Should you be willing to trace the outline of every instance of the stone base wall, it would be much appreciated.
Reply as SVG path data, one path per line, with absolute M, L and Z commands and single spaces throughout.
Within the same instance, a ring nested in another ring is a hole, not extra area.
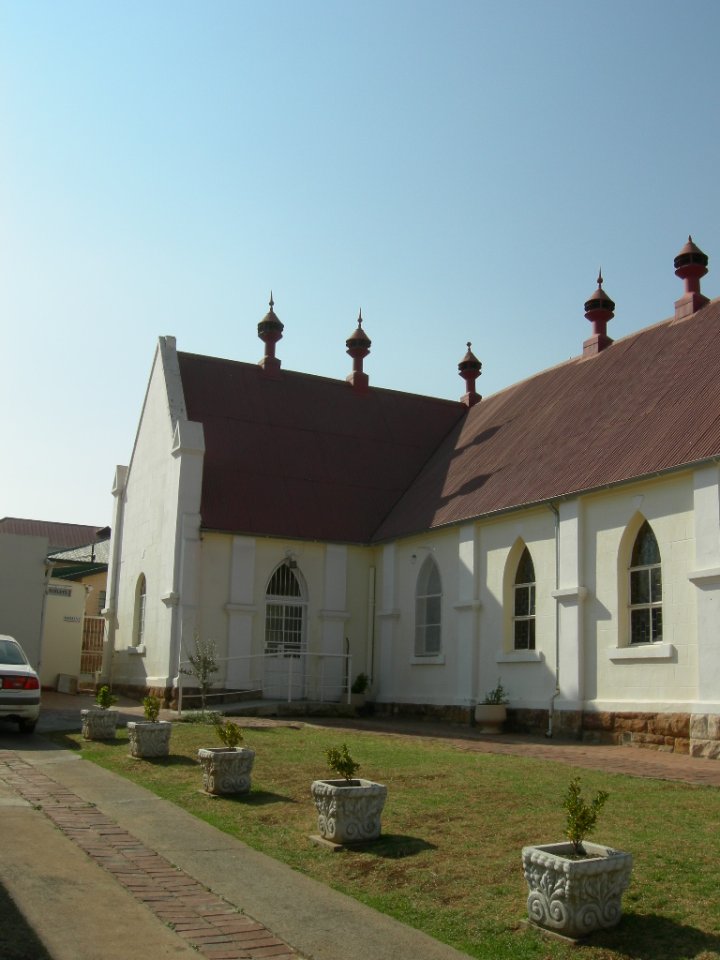
M 720 759 L 720 716 L 712 714 L 623 712 L 584 712 L 583 717 L 583 739 L 599 742 L 608 742 L 669 752 L 674 752 L 715 759 Z
M 474 706 L 441 705 L 398 703 L 373 703 L 366 705 L 371 708 L 374 716 L 381 717 L 406 717 L 418 720 L 442 721 L 470 726 L 474 719 Z
M 553 715 L 552 734 L 560 737 L 581 739 L 587 742 L 608 743 L 688 754 L 692 756 L 720 759 L 720 715 L 711 714 L 628 712 L 555 711 Z M 548 710 L 508 709 L 507 731 L 538 735 L 548 733 Z

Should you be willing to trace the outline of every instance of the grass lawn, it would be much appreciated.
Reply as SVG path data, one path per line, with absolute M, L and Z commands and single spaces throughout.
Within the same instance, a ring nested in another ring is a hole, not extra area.
M 252 792 L 244 798 L 215 798 L 200 793 L 201 775 L 195 759 L 198 747 L 220 745 L 212 728 L 196 724 L 175 724 L 169 759 L 138 762 L 128 756 L 126 731 L 119 731 L 115 743 L 84 742 L 79 735 L 56 737 L 81 749 L 84 757 L 138 783 L 263 852 L 477 958 L 617 960 L 707 960 L 720 957 L 720 789 L 580 771 L 585 796 L 603 788 L 611 792 L 592 840 L 633 852 L 635 863 L 631 885 L 624 898 L 624 917 L 617 930 L 597 935 L 579 947 L 547 939 L 523 926 L 527 891 L 519 857 L 523 844 L 564 840 L 562 798 L 574 771 L 566 765 L 524 758 L 482 754 L 443 741 L 329 729 L 309 725 L 246 729 L 245 744 L 256 750 Z M 316 831 L 316 816 L 309 792 L 310 781 L 327 776 L 324 749 L 345 742 L 362 767 L 357 774 L 389 785 L 381 839 L 363 848 L 334 853 L 311 844 L 307 836 Z

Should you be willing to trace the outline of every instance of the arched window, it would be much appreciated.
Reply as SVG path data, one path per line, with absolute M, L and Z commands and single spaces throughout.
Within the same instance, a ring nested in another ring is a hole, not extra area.
M 536 590 L 534 566 L 529 550 L 525 547 L 519 561 L 515 577 L 513 592 L 513 644 L 515 650 L 535 650 L 535 600 Z
M 266 592 L 265 652 L 286 657 L 299 656 L 304 650 L 305 599 L 302 586 L 296 571 L 295 561 L 287 560 L 276 569 L 269 581 Z
M 134 645 L 138 646 L 144 645 L 146 614 L 146 602 L 147 588 L 145 575 L 141 574 L 138 580 L 136 590 L 135 628 L 134 635 Z
M 416 588 L 415 655 L 419 657 L 438 656 L 441 651 L 441 619 L 442 591 L 440 574 L 437 564 L 432 556 L 428 556 L 423 563 L 418 576 Z
M 629 592 L 630 600 L 630 644 L 639 644 L 662 641 L 662 586 L 660 553 L 656 538 L 648 522 L 644 521 L 636 537 L 631 555 Z

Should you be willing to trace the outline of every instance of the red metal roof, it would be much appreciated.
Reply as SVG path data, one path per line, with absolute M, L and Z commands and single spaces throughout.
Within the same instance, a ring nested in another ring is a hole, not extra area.
M 268 377 L 258 365 L 182 353 L 178 355 L 188 418 L 203 423 L 206 448 L 201 507 L 203 529 L 326 541 L 366 543 L 449 432 L 465 414 L 465 408 L 457 402 L 374 388 L 362 396 L 346 382 L 281 370 L 278 378 Z
M 54 551 L 79 547 L 103 540 L 108 539 L 110 532 L 108 527 L 103 528 L 85 525 L 41 521 L 9 517 L 0 519 L 0 533 L 4 533 L 31 536 L 44 536 L 48 538 L 48 550 Z
M 444 441 L 389 516 L 376 531 L 374 539 L 381 540 L 478 517 L 668 470 L 720 455 L 720 300 L 714 301 L 687 319 L 666 321 L 619 340 L 597 355 L 575 358 L 481 401 Z

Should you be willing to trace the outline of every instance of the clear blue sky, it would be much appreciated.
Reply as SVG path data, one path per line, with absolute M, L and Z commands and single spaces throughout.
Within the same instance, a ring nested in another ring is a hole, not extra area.
M 174 334 L 181 350 L 255 362 L 263 355 L 256 331 L 271 290 L 286 333 L 277 350 L 285 368 L 343 379 L 352 367 L 344 347 L 361 307 L 373 346 L 365 365 L 371 384 L 456 399 L 464 390 L 456 369 L 469 339 L 484 368 L 478 388 L 484 396 L 580 352 L 591 329 L 582 312 L 601 267 L 617 313 L 607 332 L 616 338 L 668 317 L 682 291 L 672 260 L 690 233 L 711 259 L 702 292 L 720 295 L 720 132 L 718 123 L 720 2 L 701 0 L 683 5 L 665 0 L 445 0 L 326 2 L 135 0 L 0 0 L 0 292 L 2 436 L 0 515 L 103 525 L 111 520 L 114 465 L 128 463 L 157 337 Z

